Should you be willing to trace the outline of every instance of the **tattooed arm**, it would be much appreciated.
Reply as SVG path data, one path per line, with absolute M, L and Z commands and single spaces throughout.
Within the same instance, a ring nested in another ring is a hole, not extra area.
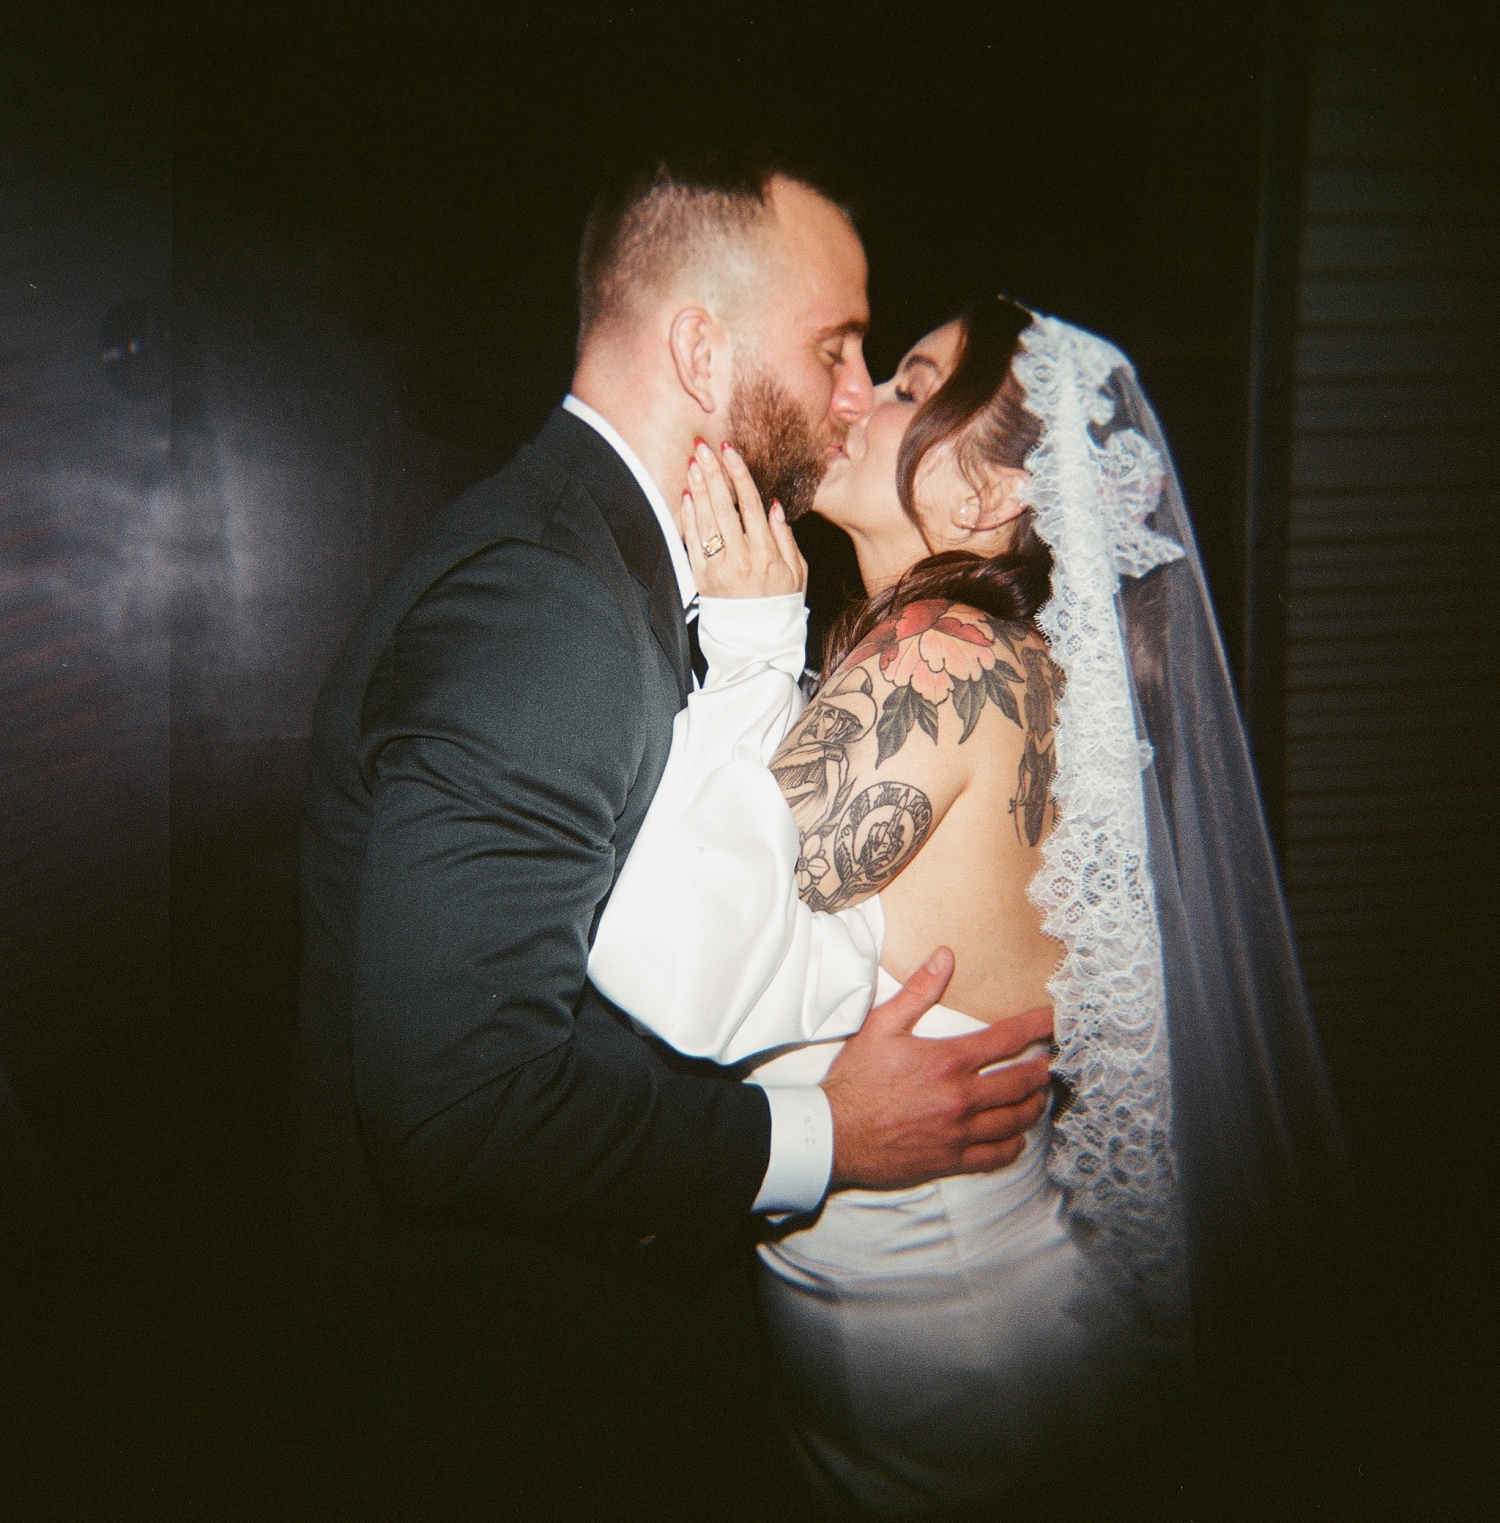
M 815 910 L 838 911 L 876 894 L 908 865 L 972 779 L 976 765 L 1008 766 L 1016 779 L 1009 805 L 1020 845 L 1035 847 L 1052 825 L 1051 781 L 1055 773 L 1055 703 L 1061 692 L 1061 675 L 1032 626 L 995 620 L 964 605 L 934 600 L 911 605 L 871 633 L 823 688 L 784 742 L 771 765 L 799 829 L 798 887 L 804 901 Z

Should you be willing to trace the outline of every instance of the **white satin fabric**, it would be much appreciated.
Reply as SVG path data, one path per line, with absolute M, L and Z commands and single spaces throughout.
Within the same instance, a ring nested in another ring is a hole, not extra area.
M 1147 1355 L 1128 1307 L 1101 1287 L 1066 1228 L 1063 1195 L 1047 1176 L 1051 1116 L 1029 1131 L 1018 1162 L 993 1174 L 957 1176 L 898 1191 L 847 1190 L 830 1195 L 812 1223 L 760 1248 L 762 1305 L 780 1373 L 788 1390 L 800 1456 L 816 1480 L 879 1517 L 920 1516 L 937 1507 L 977 1505 L 1044 1488 L 1051 1474 L 1113 1410 L 1112 1402 Z M 937 1005 L 918 1023 L 917 1034 L 939 1038 L 979 1029 L 979 1021 Z M 779 1059 L 803 1083 L 833 1055 L 822 1047 Z M 882 970 L 877 999 L 889 999 L 900 986 Z

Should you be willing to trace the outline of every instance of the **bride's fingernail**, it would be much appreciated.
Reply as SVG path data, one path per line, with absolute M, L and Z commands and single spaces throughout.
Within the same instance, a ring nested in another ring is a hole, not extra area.
M 721 443 L 721 451 L 728 453 L 737 453 L 731 443 L 726 440 Z

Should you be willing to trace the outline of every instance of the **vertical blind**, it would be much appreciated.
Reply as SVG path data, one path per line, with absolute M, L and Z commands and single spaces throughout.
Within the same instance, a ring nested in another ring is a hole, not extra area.
M 1290 494 L 1287 523 L 1284 867 L 1310 989 L 1352 1130 L 1383 1113 L 1381 1103 L 1419 1052 L 1461 1048 L 1463 1032 L 1478 1030 L 1493 984 L 1475 976 L 1479 950 L 1494 938 L 1490 858 L 1496 833 L 1494 757 L 1500 545 L 1500 233 L 1496 188 L 1500 133 L 1486 120 L 1481 40 L 1444 21 L 1444 8 L 1322 7 L 1314 26 L 1297 304 Z

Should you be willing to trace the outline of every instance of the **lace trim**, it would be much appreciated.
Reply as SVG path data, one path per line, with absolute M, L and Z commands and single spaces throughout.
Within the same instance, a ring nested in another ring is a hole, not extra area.
M 1027 463 L 1036 529 L 1054 550 L 1053 596 L 1037 620 L 1068 680 L 1058 708 L 1056 799 L 1058 818 L 1029 894 L 1066 952 L 1051 985 L 1060 1055 L 1055 1066 L 1077 1097 L 1058 1119 L 1049 1168 L 1095 1267 L 1141 1300 L 1154 1325 L 1174 1346 L 1186 1339 L 1188 1307 L 1185 1230 L 1171 1135 L 1171 1100 L 1162 955 L 1148 855 L 1141 773 L 1150 748 L 1135 732 L 1130 669 L 1115 601 L 1121 575 L 1136 577 L 1184 555 L 1182 547 L 1148 526 L 1163 485 L 1163 463 L 1151 443 L 1117 417 L 1114 375 L 1130 363 L 1107 342 L 1053 319 L 1037 318 L 1014 365 L 1032 410 L 1045 422 L 1044 436 Z

